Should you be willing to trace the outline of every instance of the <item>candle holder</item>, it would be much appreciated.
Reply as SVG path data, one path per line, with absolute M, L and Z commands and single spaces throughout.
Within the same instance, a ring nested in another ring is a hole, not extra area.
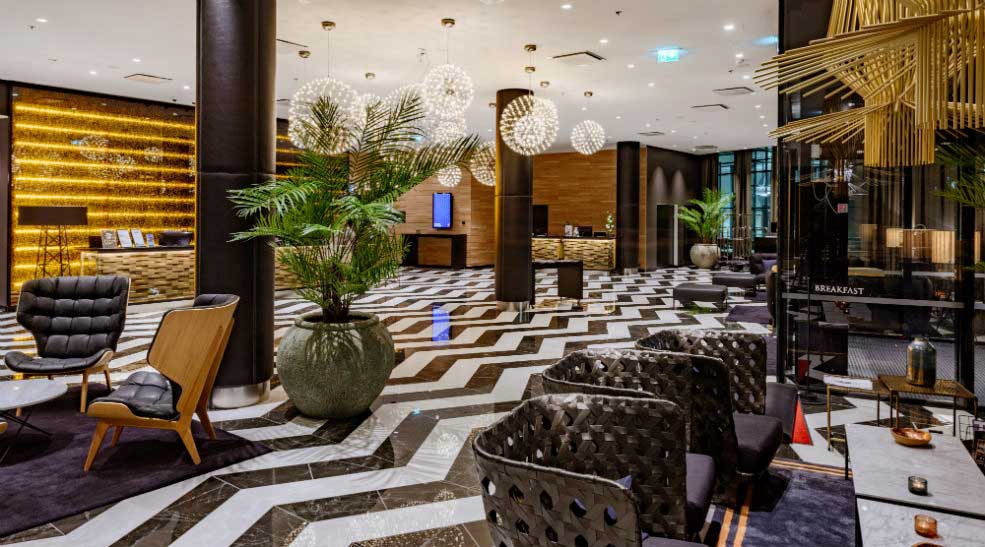
M 937 520 L 931 516 L 920 514 L 914 515 L 914 528 L 916 533 L 921 536 L 929 538 L 937 538 Z
M 928 482 L 926 478 L 915 476 L 910 476 L 908 479 L 908 488 L 911 493 L 918 495 L 924 496 L 928 494 Z

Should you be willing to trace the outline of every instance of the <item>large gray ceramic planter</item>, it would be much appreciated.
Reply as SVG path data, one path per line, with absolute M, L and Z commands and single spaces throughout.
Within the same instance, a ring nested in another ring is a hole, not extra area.
M 320 311 L 298 317 L 278 345 L 277 366 L 279 378 L 287 394 L 301 413 L 309 417 L 335 419 L 349 418 L 366 412 L 382 391 L 395 363 L 394 343 L 386 328 L 375 315 L 353 312 L 349 323 L 322 323 Z
M 690 257 L 694 265 L 701 269 L 711 269 L 716 265 L 720 257 L 720 248 L 715 244 L 694 244 L 690 250 Z

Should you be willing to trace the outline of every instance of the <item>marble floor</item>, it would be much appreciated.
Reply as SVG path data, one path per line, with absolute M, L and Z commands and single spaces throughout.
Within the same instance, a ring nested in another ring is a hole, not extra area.
M 496 310 L 491 269 L 447 270 L 404 269 L 399 279 L 360 298 L 355 307 L 379 315 L 389 328 L 402 357 L 370 415 L 343 422 L 329 422 L 301 417 L 278 387 L 267 401 L 253 407 L 209 413 L 216 426 L 274 449 L 270 453 L 107 506 L 0 539 L 0 543 L 37 546 L 371 546 L 406 545 L 459 546 L 490 545 L 469 439 L 523 399 L 539 392 L 539 373 L 549 364 L 576 348 L 631 347 L 635 339 L 663 328 L 726 328 L 768 334 L 766 327 L 753 323 L 725 323 L 727 313 L 699 304 L 697 308 L 674 308 L 669 291 L 682 282 L 710 282 L 710 273 L 687 269 L 670 269 L 625 276 L 586 272 L 586 296 L 581 308 L 556 297 L 554 274 L 537 274 L 538 307 L 524 314 Z M 875 400 L 838 396 L 832 416 L 835 432 L 834 451 L 826 443 L 824 400 L 809 395 L 804 401 L 805 419 L 812 443 L 783 446 L 781 456 L 817 464 L 843 465 L 838 436 L 846 424 L 875 420 Z M 111 370 L 115 382 L 146 366 L 146 351 L 165 307 L 133 307 Z M 0 316 L 0 351 L 33 351 L 33 342 L 8 313 Z M 311 310 L 314 306 L 285 293 L 276 302 L 276 336 L 281 336 L 297 314 Z M 906 412 L 916 420 L 938 424 L 949 411 L 914 406 Z M 749 303 L 745 296 L 735 293 L 729 303 Z M 0 366 L 0 381 L 13 379 L 11 373 Z

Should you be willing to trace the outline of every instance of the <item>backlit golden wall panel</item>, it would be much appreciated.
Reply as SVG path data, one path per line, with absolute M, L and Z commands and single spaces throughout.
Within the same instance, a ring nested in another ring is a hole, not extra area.
M 13 223 L 11 289 L 15 299 L 22 282 L 34 276 L 39 233 L 37 228 L 19 226 L 16 208 L 27 205 L 67 205 L 88 207 L 89 226 L 68 228 L 72 274 L 79 274 L 80 250 L 89 247 L 89 236 L 98 236 L 103 229 L 138 228 L 157 237 L 164 230 L 195 230 L 195 133 L 193 109 L 20 87 L 13 91 L 13 126 L 12 197 Z

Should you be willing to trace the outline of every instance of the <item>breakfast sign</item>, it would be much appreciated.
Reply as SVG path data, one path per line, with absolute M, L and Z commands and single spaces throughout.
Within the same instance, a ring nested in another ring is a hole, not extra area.
M 815 283 L 813 286 L 813 293 L 824 295 L 847 296 L 860 297 L 865 296 L 865 289 L 862 287 L 856 287 L 844 285 L 835 285 L 831 284 Z

